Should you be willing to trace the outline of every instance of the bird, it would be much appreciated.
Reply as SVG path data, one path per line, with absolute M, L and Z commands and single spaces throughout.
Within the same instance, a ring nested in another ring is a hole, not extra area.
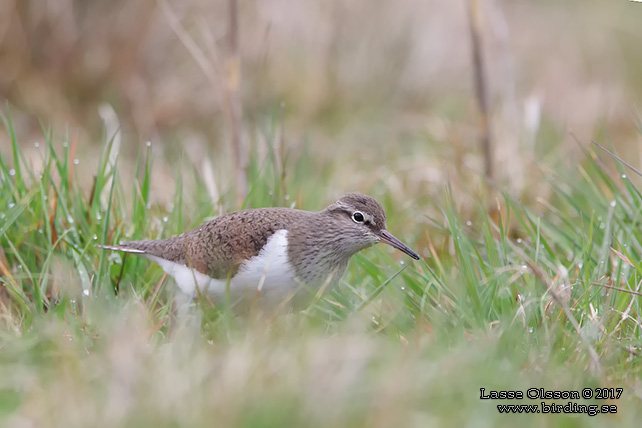
M 214 302 L 230 298 L 232 304 L 247 308 L 249 302 L 258 302 L 263 307 L 277 307 L 287 303 L 296 308 L 303 308 L 317 293 L 330 291 L 343 276 L 350 258 L 358 252 L 381 242 L 390 245 L 418 261 L 421 257 L 386 230 L 386 211 L 375 198 L 359 193 L 348 193 L 321 211 L 315 212 L 280 207 L 249 209 L 224 214 L 180 235 L 166 239 L 124 242 L 117 245 L 98 245 L 102 248 L 135 254 L 158 264 L 169 275 L 173 277 L 178 287 L 191 298 L 207 294 Z

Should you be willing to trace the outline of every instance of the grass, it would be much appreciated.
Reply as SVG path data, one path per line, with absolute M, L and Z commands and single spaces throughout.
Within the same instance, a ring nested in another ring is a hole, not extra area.
M 379 247 L 355 256 L 340 286 L 306 310 L 268 320 L 236 317 L 201 300 L 186 310 L 175 306 L 175 287 L 154 263 L 97 249 L 94 244 L 129 239 L 165 237 L 194 226 L 219 209 L 232 211 L 233 194 L 223 193 L 219 201 L 208 197 L 208 181 L 192 169 L 177 172 L 174 200 L 168 207 L 155 204 L 150 190 L 154 156 L 149 146 L 141 153 L 132 183 L 121 179 L 118 162 L 110 162 L 111 141 L 107 139 L 94 177 L 79 176 L 74 161 L 79 142 L 76 137 L 58 138 L 45 131 L 45 141 L 39 149 L 42 170 L 30 165 L 9 116 L 2 118 L 11 142 L 11 158 L 0 158 L 0 348 L 0 419 L 5 426 L 239 426 L 243 427 L 466 426 L 633 426 L 640 422 L 640 297 L 642 278 L 642 196 L 623 165 L 601 152 L 590 152 L 575 170 L 541 171 L 550 182 L 551 196 L 535 203 L 498 193 L 496 200 L 462 186 L 444 189 L 441 199 L 429 202 L 439 215 L 415 220 L 426 211 L 424 205 L 411 205 L 406 214 L 394 209 L 398 201 L 391 192 L 380 196 L 390 210 L 389 228 L 424 256 L 418 263 Z M 327 171 L 304 152 L 289 162 L 288 176 L 282 175 L 273 152 L 266 156 L 252 155 L 246 208 L 295 203 L 307 209 L 322 208 L 301 200 L 330 202 L 316 179 L 327 180 Z M 620 399 L 570 400 L 583 405 L 617 405 L 617 414 L 589 416 L 568 414 L 500 415 L 497 404 L 567 404 L 568 400 L 480 400 L 480 389 L 526 391 L 530 388 L 571 391 L 593 388 L 624 388 Z M 472 204 L 470 211 L 460 209 L 461 192 Z M 181 183 L 187 175 L 195 184 L 189 188 Z

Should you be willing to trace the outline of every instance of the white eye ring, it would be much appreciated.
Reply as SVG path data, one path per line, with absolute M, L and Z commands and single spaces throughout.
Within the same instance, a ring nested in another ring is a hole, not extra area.
M 365 216 L 360 211 L 356 211 L 352 214 L 352 218 L 355 223 L 364 223 L 365 219 Z

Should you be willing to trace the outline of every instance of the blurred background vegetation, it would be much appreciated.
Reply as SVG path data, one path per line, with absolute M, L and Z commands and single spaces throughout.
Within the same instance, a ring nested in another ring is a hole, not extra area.
M 186 155 L 200 170 L 205 153 L 213 160 L 220 188 L 230 188 L 231 137 L 235 127 L 229 117 L 229 89 L 237 80 L 243 109 L 242 140 L 247 147 L 261 148 L 278 132 L 282 105 L 285 135 L 282 141 L 294 160 L 304 146 L 322 163 L 331 163 L 333 173 L 327 185 L 334 196 L 346 190 L 367 187 L 375 177 L 389 182 L 401 200 L 435 192 L 445 181 L 444 159 L 462 175 L 462 164 L 474 171 L 483 170 L 477 139 L 477 122 L 467 1 L 352 1 L 296 2 L 284 0 L 238 2 L 237 52 L 232 48 L 229 3 L 225 1 L 158 2 L 154 0 L 98 2 L 7 0 L 0 7 L 0 97 L 12 105 L 16 131 L 30 151 L 42 137 L 41 124 L 59 135 L 78 136 L 81 165 L 90 175 L 105 128 L 100 108 L 111 107 L 116 113 L 125 159 L 138 153 L 148 140 L 161 155 L 156 163 L 156 189 L 168 189 L 162 174 L 172 174 L 166 159 L 174 159 L 176 144 L 187 146 Z M 642 96 L 639 22 L 642 8 L 629 1 L 492 1 L 481 1 L 482 39 L 490 104 L 497 177 L 517 193 L 539 186 L 531 161 L 539 157 L 568 166 L 578 163 L 580 151 L 593 138 L 603 141 L 607 134 L 620 153 L 636 166 L 640 163 L 637 102 Z M 239 53 L 240 73 L 235 73 L 232 59 Z M 2 152 L 7 154 L 6 134 L 2 134 Z M 160 191 L 154 197 L 169 198 Z
M 11 426 L 202 426 L 216 420 L 225 426 L 512 426 L 517 423 L 533 426 L 636 426 L 640 418 L 642 337 L 639 302 L 642 246 L 640 177 L 592 146 L 592 139 L 614 151 L 635 168 L 642 166 L 642 78 L 642 4 L 629 1 L 422 1 L 152 0 L 93 2 L 78 0 L 0 0 L 0 112 L 4 121 L 0 136 L 0 420 Z M 94 243 L 170 236 L 215 215 L 243 207 L 282 205 L 318 210 L 350 190 L 376 196 L 388 211 L 389 229 L 425 258 L 409 265 L 402 255 L 380 248 L 356 256 L 339 289 L 304 312 L 272 321 L 239 320 L 200 305 L 178 318 L 171 290 L 157 265 L 95 250 Z M 500 416 L 494 404 L 479 400 L 479 387 L 517 390 L 542 387 L 573 390 L 598 386 L 625 387 L 618 416 Z M 479 142 L 481 126 L 471 44 L 470 3 L 479 5 L 477 13 L 493 156 L 492 179 L 484 176 L 484 152 Z

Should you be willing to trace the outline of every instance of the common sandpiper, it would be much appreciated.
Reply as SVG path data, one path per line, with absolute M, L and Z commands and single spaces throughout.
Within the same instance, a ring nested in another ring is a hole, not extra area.
M 220 216 L 178 236 L 166 239 L 124 242 L 118 245 L 105 245 L 100 247 L 135 254 L 159 264 L 166 273 L 174 278 L 179 288 L 188 295 L 207 294 L 216 302 L 229 296 L 232 302 L 245 305 L 250 301 L 259 301 L 262 306 L 273 307 L 292 300 L 299 308 L 320 290 L 329 291 L 341 278 L 351 257 L 356 253 L 381 241 L 418 260 L 420 256 L 386 230 L 386 214 L 380 203 L 371 196 L 351 192 L 321 211 L 313 212 L 287 208 L 263 208 L 238 211 Z

